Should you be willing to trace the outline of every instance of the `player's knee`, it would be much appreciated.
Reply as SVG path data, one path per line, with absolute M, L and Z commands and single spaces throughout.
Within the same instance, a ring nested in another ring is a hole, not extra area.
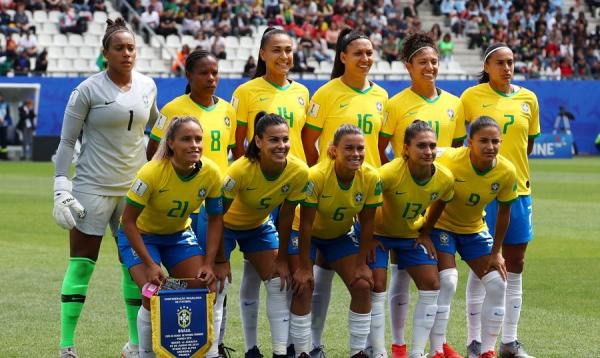
M 386 290 L 386 282 L 387 281 L 383 280 L 376 279 L 374 282 L 373 291 L 378 293 L 385 292 Z
M 525 258 L 523 254 L 522 256 L 507 258 L 505 262 L 506 262 L 507 271 L 509 272 L 516 273 L 520 273 L 524 270 Z
M 421 280 L 418 285 L 419 290 L 429 291 L 433 291 L 440 290 L 440 281 L 438 276 L 432 276 L 430 277 L 426 277 L 422 279 Z M 456 286 L 454 286 L 454 291 L 456 288 Z
M 455 267 L 449 269 L 443 270 L 439 272 L 439 279 L 440 285 L 439 289 L 445 292 L 455 293 L 457 285 L 458 279 L 458 273 Z
M 370 296 L 371 288 L 369 284 L 366 280 L 361 279 L 356 281 L 351 285 L 350 289 L 350 293 L 353 299 L 366 300 L 364 301 L 369 300 Z

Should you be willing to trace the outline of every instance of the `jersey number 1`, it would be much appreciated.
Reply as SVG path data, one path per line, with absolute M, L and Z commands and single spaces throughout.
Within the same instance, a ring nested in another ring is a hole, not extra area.
M 130 131 L 132 126 L 133 118 L 133 110 L 130 110 L 129 113 L 129 121 L 127 130 Z

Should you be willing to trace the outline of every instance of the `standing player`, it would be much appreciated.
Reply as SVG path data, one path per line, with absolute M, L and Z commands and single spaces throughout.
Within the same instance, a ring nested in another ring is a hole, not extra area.
M 302 209 L 300 234 L 302 267 L 298 269 L 294 277 L 296 288 L 292 306 L 290 326 L 296 352 L 307 358 L 310 350 L 311 326 L 310 304 L 312 296 L 312 266 L 318 249 L 326 264 L 338 273 L 346 285 L 351 296 L 348 318 L 350 356 L 355 357 L 368 357 L 363 351 L 366 345 L 370 327 L 371 315 L 371 302 L 370 292 L 373 285 L 372 273 L 367 265 L 367 257 L 372 245 L 375 211 L 378 206 L 382 205 L 380 183 L 376 169 L 367 164 L 363 164 L 365 156 L 365 139 L 360 128 L 346 124 L 338 128 L 327 152 L 329 159 L 324 159 L 310 169 L 307 197 Z M 360 235 L 354 231 L 353 221 L 357 215 L 360 223 Z
M 61 227 L 69 230 L 70 244 L 70 258 L 61 289 L 61 334 L 60 345 L 61 357 L 77 357 L 74 340 L 75 330 L 85 299 L 89 281 L 93 272 L 106 226 L 110 226 L 112 234 L 116 235 L 117 227 L 124 205 L 123 198 L 136 172 L 146 161 L 144 150 L 144 130 L 147 124 L 152 125 L 159 115 L 156 105 L 156 86 L 151 79 L 133 70 L 136 56 L 136 46 L 133 33 L 127 28 L 123 18 L 107 21 L 107 28 L 102 41 L 103 53 L 108 62 L 108 69 L 92 76 L 80 84 L 72 93 L 66 108 L 59 147 L 57 151 L 54 187 L 54 218 Z M 128 357 L 136 354 L 138 341 L 136 323 L 137 312 L 141 303 L 141 296 L 127 269 L 123 265 L 123 287 L 129 330 L 129 341 L 123 349 L 122 355 Z M 72 160 L 75 143 L 82 130 L 82 151 L 76 166 L 72 184 L 68 177 L 69 168 Z
M 488 116 L 497 121 L 500 126 L 503 143 L 501 147 L 501 154 L 512 162 L 517 169 L 519 200 L 513 204 L 509 228 L 502 250 L 508 271 L 506 297 L 505 318 L 502 331 L 501 357 L 534 358 L 527 354 L 517 339 L 517 329 L 522 303 L 522 276 L 525 254 L 528 243 L 533 238 L 531 193 L 528 156 L 533 148 L 534 139 L 540 134 L 539 107 L 535 94 L 525 88 L 511 84 L 514 68 L 514 57 L 511 49 L 501 43 L 489 46 L 484 55 L 484 69 L 481 75 L 480 84 L 466 90 L 461 97 L 465 110 L 465 116 L 468 122 L 482 115 Z M 467 287 L 468 350 L 471 357 L 478 353 L 478 343 L 481 342 L 478 315 L 481 311 L 484 291 L 482 283 L 470 272 Z M 492 234 L 496 228 L 495 218 L 499 207 L 494 200 L 486 209 L 486 220 Z
M 375 225 L 375 238 L 381 242 L 385 250 L 378 248 L 375 263 L 371 265 L 373 271 L 375 292 L 385 292 L 387 277 L 388 251 L 394 251 L 399 260 L 398 266 L 413 278 L 419 290 L 419 296 L 413 318 L 413 333 L 411 355 L 421 357 L 424 353 L 437 310 L 437 302 L 440 286 L 434 248 L 429 235 L 441 211 L 431 212 L 426 217 L 422 214 L 435 200 L 450 201 L 453 196 L 454 177 L 446 168 L 434 162 L 436 151 L 436 139 L 434 130 L 424 121 L 416 120 L 407 127 L 403 135 L 404 143 L 402 154 L 380 168 L 384 205 L 377 210 Z M 407 357 L 406 345 L 400 346 L 392 345 L 392 357 Z M 441 352 L 434 352 L 433 357 L 445 357 Z M 400 319 L 396 316 L 390 316 L 391 323 Z M 402 313 L 397 310 L 390 313 Z M 378 342 L 374 347 L 383 344 Z
M 402 50 L 402 58 L 411 78 L 411 86 L 398 93 L 388 101 L 385 110 L 385 122 L 381 131 L 379 141 L 380 156 L 385 164 L 388 160 L 385 151 L 390 141 L 395 155 L 400 156 L 404 151 L 404 134 L 407 127 L 417 119 L 425 121 L 434 129 L 437 140 L 437 145 L 441 147 L 461 146 L 466 136 L 463 107 L 459 98 L 435 86 L 439 65 L 439 56 L 435 42 L 429 35 L 417 33 L 407 37 Z M 394 357 L 405 357 L 406 347 L 404 336 L 404 324 L 408 312 L 409 292 L 408 287 L 410 280 L 406 270 L 398 270 L 397 258 L 392 250 L 391 255 L 391 273 L 389 299 L 390 322 L 392 334 L 392 353 Z M 447 358 L 460 357 L 450 345 L 444 343 L 444 353 Z
M 374 61 L 373 56 L 374 52 L 373 45 L 365 34 L 346 28 L 340 33 L 336 46 L 336 54 L 330 81 L 317 90 L 311 101 L 306 125 L 302 133 L 302 137 L 308 164 L 312 165 L 327 158 L 326 154 L 329 143 L 333 140 L 335 131 L 343 124 L 351 124 L 361 128 L 365 137 L 365 162 L 377 168 L 382 164 L 378 151 L 378 140 L 383 121 L 383 110 L 388 98 L 385 90 L 368 79 L 369 71 Z M 322 337 L 330 295 L 332 281 L 334 272 L 326 267 L 318 255 L 317 263 L 314 267 L 315 285 L 312 306 L 314 356 L 323 350 Z M 373 314 L 372 331 L 384 334 L 385 324 L 385 314 L 384 309 L 385 295 L 373 295 L 372 300 Z M 319 146 L 317 150 L 317 139 Z
M 238 125 L 236 131 L 236 146 L 234 152 L 236 159 L 244 155 L 245 141 L 250 142 L 254 135 L 254 119 L 259 112 L 274 113 L 282 117 L 288 122 L 290 134 L 290 153 L 303 161 L 306 161 L 301 139 L 301 132 L 306 120 L 306 113 L 309 102 L 309 93 L 307 88 L 301 84 L 286 77 L 293 66 L 292 39 L 288 34 L 281 30 L 274 28 L 267 28 L 262 37 L 260 47 L 256 72 L 252 80 L 241 85 L 233 92 L 232 103 L 236 110 Z M 257 345 L 257 321 L 260 299 L 259 295 L 260 283 L 260 278 L 249 262 L 245 259 L 240 295 L 240 299 L 242 303 L 242 319 L 246 348 L 249 358 L 260 354 Z M 294 240 L 289 246 L 289 256 L 290 270 L 293 272 L 297 266 L 297 247 Z M 299 221 L 299 215 L 296 215 L 294 227 Z
M 293 155 L 288 155 L 290 148 L 289 124 L 280 115 L 258 113 L 254 128 L 254 137 L 247 147 L 245 156 L 235 161 L 228 170 L 224 185 L 225 223 L 225 253 L 228 260 L 237 243 L 265 285 L 267 292 L 267 314 L 271 329 L 273 357 L 286 357 L 289 325 L 289 310 L 287 289 L 289 280 L 288 257 L 288 244 L 296 205 L 306 197 L 304 192 L 308 179 L 308 169 L 305 163 Z M 277 229 L 271 218 L 271 210 L 280 207 Z M 245 356 L 263 356 L 253 350 Z
M 203 138 L 204 156 L 216 163 L 223 176 L 228 167 L 228 157 L 229 149 L 235 147 L 235 110 L 228 102 L 214 95 L 219 80 L 218 63 L 216 57 L 204 50 L 195 50 L 189 54 L 186 60 L 185 67 L 188 84 L 185 94 L 174 99 L 161 109 L 161 114 L 166 119 L 157 122 L 151 132 L 147 150 L 148 159 L 153 156 L 170 120 L 176 116 L 187 115 L 197 118 L 201 124 L 204 132 Z M 207 358 L 215 357 L 219 354 L 225 355 L 226 348 L 223 344 L 225 312 L 224 303 L 228 288 L 228 280 L 222 280 L 222 290 L 219 290 L 214 308 L 214 328 L 218 335 L 212 347 L 207 353 Z M 206 209 L 203 204 L 199 210 L 192 213 L 192 227 L 200 244 L 204 249 L 206 242 L 206 236 L 207 216 Z
M 203 133 L 201 125 L 193 116 L 173 117 L 154 158 L 140 169 L 127 195 L 122 220 L 122 225 L 118 233 L 119 252 L 140 290 L 146 283 L 161 284 L 165 277 L 161 264 L 165 266 L 170 276 L 177 278 L 197 278 L 199 282 L 189 281 L 190 287 L 209 286 L 211 290 L 215 290 L 213 268 L 223 231 L 222 181 L 218 166 L 208 159 L 201 159 L 203 148 Z M 139 347 L 140 358 L 153 358 L 150 298 L 142 297 L 143 303 L 137 316 L 140 342 Z M 208 217 L 206 245 L 200 246 L 190 225 L 192 221 L 190 216 L 204 201 Z

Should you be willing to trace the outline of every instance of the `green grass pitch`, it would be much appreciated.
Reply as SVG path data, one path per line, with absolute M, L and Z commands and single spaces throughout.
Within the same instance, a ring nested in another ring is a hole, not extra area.
M 535 239 L 529 247 L 524 278 L 524 301 L 519 334 L 528 351 L 539 358 L 558 357 L 600 357 L 600 175 L 600 158 L 580 158 L 572 160 L 541 160 L 531 162 L 533 175 Z M 68 234 L 54 223 L 52 217 L 52 165 L 48 163 L 0 163 L 0 316 L 2 320 L 0 327 L 0 357 L 56 357 L 58 353 L 60 288 L 68 257 Z M 107 236 L 91 283 L 84 310 L 78 326 L 77 346 L 81 357 L 118 357 L 127 338 L 120 284 L 121 278 L 114 241 Z M 333 358 L 347 356 L 347 308 L 350 300 L 340 281 L 336 279 L 324 337 L 328 356 Z M 237 253 L 232 261 L 234 278 L 229 300 L 226 344 L 236 349 L 235 357 L 243 357 L 243 336 L 240 323 L 238 294 L 241 272 L 241 256 Z M 464 305 L 465 265 L 461 263 L 459 287 L 453 304 L 448 337 L 451 344 L 464 351 L 466 336 Z M 260 315 L 259 340 L 265 356 L 270 356 L 270 337 L 262 297 Z M 410 343 L 411 331 L 408 327 L 407 339 Z M 416 298 L 413 293 L 411 312 Z

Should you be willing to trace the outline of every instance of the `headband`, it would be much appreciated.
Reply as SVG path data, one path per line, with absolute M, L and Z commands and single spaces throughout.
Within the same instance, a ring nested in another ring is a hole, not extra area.
M 366 35 L 353 31 L 351 31 L 342 38 L 341 46 L 341 50 L 344 51 L 349 44 L 350 43 L 355 40 L 360 39 L 365 39 L 369 40 L 369 39 Z
M 420 47 L 411 53 L 408 57 L 406 61 L 406 62 L 410 62 L 411 58 L 418 52 L 423 49 L 430 48 L 434 49 L 433 48 L 433 47 L 429 45 L 425 46 Z
M 107 49 L 106 44 L 108 44 L 109 41 L 111 37 L 115 34 L 119 32 L 129 32 L 134 38 L 135 40 L 135 36 L 134 34 L 129 28 L 125 27 L 114 30 L 112 33 L 111 33 L 102 41 L 102 45 L 104 49 Z
M 484 64 L 485 63 L 490 55 L 498 50 L 503 49 L 508 49 L 512 51 L 509 47 L 505 46 L 500 46 L 490 51 L 485 56 L 483 60 Z

